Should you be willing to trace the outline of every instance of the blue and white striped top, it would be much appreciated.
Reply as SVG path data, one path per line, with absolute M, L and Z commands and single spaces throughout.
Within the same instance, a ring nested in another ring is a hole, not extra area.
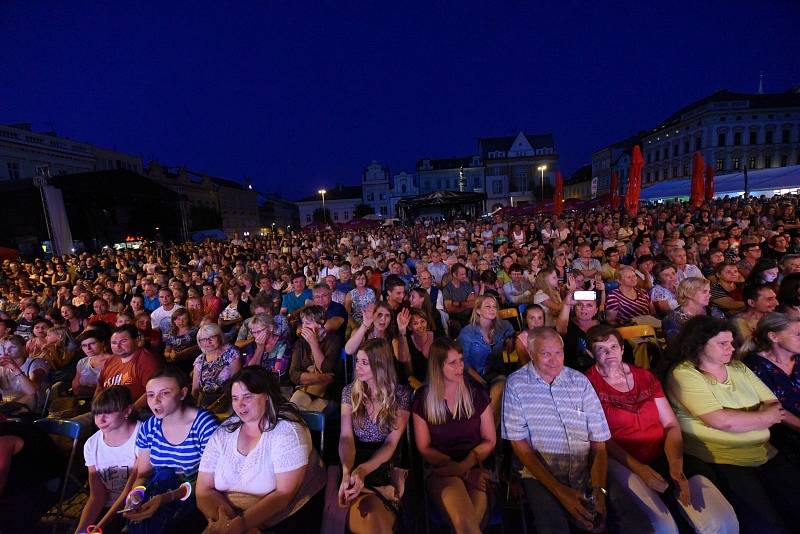
M 143 450 L 149 450 L 151 463 L 154 468 L 164 467 L 174 469 L 178 472 L 182 472 L 186 479 L 193 479 L 197 473 L 202 455 L 208 441 L 219 425 L 218 421 L 211 413 L 199 409 L 186 439 L 181 443 L 177 445 L 170 443 L 164 436 L 162 430 L 162 419 L 153 416 L 141 425 L 136 441 L 136 447 Z

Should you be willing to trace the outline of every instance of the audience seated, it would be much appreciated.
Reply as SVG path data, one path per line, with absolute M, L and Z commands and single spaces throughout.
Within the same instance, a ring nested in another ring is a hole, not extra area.
M 725 321 L 699 315 L 689 320 L 682 330 L 679 342 L 681 361 L 671 372 L 668 384 L 668 395 L 675 409 L 683 435 L 687 460 L 684 468 L 688 476 L 703 474 L 717 486 L 734 507 L 743 532 L 793 532 L 800 521 L 800 510 L 796 505 L 798 497 L 797 481 L 800 471 L 769 443 L 769 428 L 785 420 L 785 411 L 775 396 L 757 376 L 741 362 L 733 359 L 735 348 L 733 327 Z
M 425 484 L 432 500 L 439 508 L 457 533 L 480 533 L 491 501 L 489 496 L 491 475 L 483 463 L 491 463 L 496 441 L 495 422 L 490 406 L 490 399 L 485 390 L 471 382 L 465 374 L 464 358 L 459 345 L 446 338 L 438 338 L 430 350 L 428 375 L 424 386 L 416 392 L 412 409 L 413 415 L 415 445 L 427 466 Z
M 310 434 L 295 406 L 283 399 L 275 377 L 261 366 L 247 366 L 231 378 L 228 386 L 234 414 L 217 429 L 208 441 L 202 454 L 197 481 L 197 506 L 209 523 L 207 533 L 243 533 L 263 529 L 277 533 L 315 532 L 319 531 L 325 475 L 322 463 L 312 445 Z

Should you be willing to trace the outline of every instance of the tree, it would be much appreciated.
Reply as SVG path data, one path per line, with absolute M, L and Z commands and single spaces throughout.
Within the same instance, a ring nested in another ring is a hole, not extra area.
M 204 206 L 192 206 L 189 213 L 190 225 L 192 231 L 221 228 L 222 224 L 221 214 L 215 209 Z
M 333 222 L 330 211 L 326 208 L 323 213 L 323 209 L 321 207 L 314 210 L 312 217 L 314 222 L 327 223 Z
M 359 203 L 361 204 L 356 205 L 354 209 L 354 218 L 362 218 L 367 215 L 374 214 L 374 208 L 370 205 L 363 203 Z

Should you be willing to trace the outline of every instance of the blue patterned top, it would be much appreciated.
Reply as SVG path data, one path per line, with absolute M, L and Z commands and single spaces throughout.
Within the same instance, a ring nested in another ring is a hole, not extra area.
M 771 361 L 754 352 L 747 355 L 743 360 L 744 362 L 778 398 L 784 408 L 796 416 L 800 416 L 800 366 L 797 362 L 797 356 L 795 356 L 795 363 L 791 375 L 788 375 Z

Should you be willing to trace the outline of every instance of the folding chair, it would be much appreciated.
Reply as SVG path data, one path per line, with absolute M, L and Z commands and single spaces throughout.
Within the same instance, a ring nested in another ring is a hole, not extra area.
M 518 305 L 519 316 L 521 321 L 522 322 L 524 327 L 524 321 L 525 313 L 528 307 L 528 304 L 524 303 L 522 303 Z
M 72 467 L 76 453 L 78 441 L 81 431 L 81 427 L 79 423 L 75 421 L 56 419 L 39 419 L 33 423 L 42 430 L 51 435 L 58 436 L 72 440 L 72 445 L 65 473 L 63 478 L 60 483 L 59 499 L 56 508 L 56 514 L 53 516 L 49 511 L 45 516 L 54 518 L 53 532 L 55 533 L 59 522 L 63 522 L 65 518 L 72 520 L 78 518 L 66 517 L 63 510 L 67 487 L 70 481 Z
M 632 326 L 626 326 L 618 327 L 617 330 L 624 339 L 627 340 L 638 338 L 655 336 L 656 334 L 654 327 L 650 325 L 634 325 Z
M 655 364 L 654 359 L 657 360 L 661 352 L 661 347 L 658 343 L 655 330 L 652 325 L 635 325 L 631 326 L 618 327 L 617 330 L 631 348 L 631 357 L 636 366 L 646 369 L 650 369 Z M 654 356 L 650 356 L 652 351 Z
M 301 411 L 300 414 L 311 432 L 318 432 L 320 436 L 319 441 L 318 452 L 321 458 L 323 456 L 325 437 L 325 418 L 323 412 Z

